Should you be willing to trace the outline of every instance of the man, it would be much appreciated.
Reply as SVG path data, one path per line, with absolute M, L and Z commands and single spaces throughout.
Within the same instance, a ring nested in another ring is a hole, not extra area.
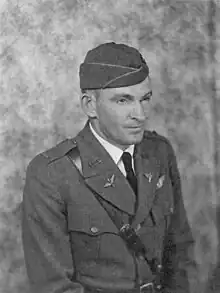
M 152 89 L 148 66 L 139 52 L 134 48 L 121 44 L 105 43 L 89 51 L 80 68 L 80 85 L 82 92 L 81 105 L 89 119 L 83 130 L 73 139 L 67 139 L 51 149 L 35 157 L 28 166 L 23 199 L 23 243 L 27 272 L 33 292 L 41 293 L 138 292 L 189 292 L 187 276 L 187 268 L 189 261 L 188 253 L 192 240 L 181 193 L 180 178 L 174 153 L 169 141 L 155 132 L 145 131 L 145 123 L 149 114 Z

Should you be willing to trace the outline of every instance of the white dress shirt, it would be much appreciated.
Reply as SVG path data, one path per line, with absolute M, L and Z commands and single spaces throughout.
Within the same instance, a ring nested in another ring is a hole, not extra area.
M 110 155 L 115 163 L 123 174 L 125 176 L 126 176 L 126 172 L 121 157 L 123 153 L 122 149 L 112 144 L 106 140 L 101 137 L 94 129 L 90 122 L 90 128 L 92 132 L 97 139 Z M 134 164 L 133 157 L 134 149 L 134 145 L 130 145 L 125 151 L 130 153 L 132 157 L 132 161 L 133 171 L 134 169 Z

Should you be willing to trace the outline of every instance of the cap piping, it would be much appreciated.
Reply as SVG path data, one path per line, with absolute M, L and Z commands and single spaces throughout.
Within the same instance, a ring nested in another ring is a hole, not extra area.
M 86 63 L 82 63 L 85 64 L 97 65 L 101 66 L 99 65 L 104 66 L 114 67 L 121 68 L 130 69 L 134 71 L 139 70 L 139 67 L 138 69 L 136 68 L 125 66 L 111 64 L 103 63 L 88 62 L 84 62 Z M 141 67 L 142 69 L 142 66 Z
M 143 69 L 142 65 L 141 68 L 137 69 L 134 70 L 136 71 L 126 73 L 119 76 L 107 82 L 101 89 L 103 89 L 110 84 L 118 79 L 119 79 L 126 76 L 137 73 Z

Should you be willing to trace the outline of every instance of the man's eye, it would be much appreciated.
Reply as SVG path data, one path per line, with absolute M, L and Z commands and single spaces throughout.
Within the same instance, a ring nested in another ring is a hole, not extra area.
M 152 99 L 149 97 L 144 97 L 146 98 L 142 99 L 142 102 L 148 102 Z
M 148 93 L 142 100 L 143 101 L 148 101 L 148 103 L 151 99 L 152 95 L 152 91 Z
M 117 100 L 117 103 L 122 104 L 126 103 L 127 101 L 127 99 L 125 98 L 121 98 Z

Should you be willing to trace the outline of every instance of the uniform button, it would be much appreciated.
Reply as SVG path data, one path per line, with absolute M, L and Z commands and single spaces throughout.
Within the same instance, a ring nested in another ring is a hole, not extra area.
M 145 260 L 143 256 L 141 255 L 140 254 L 139 259 L 140 261 L 144 261 Z
M 156 267 L 158 267 L 158 269 L 162 269 L 162 265 L 160 264 Z
M 100 230 L 96 227 L 91 227 L 91 229 L 90 229 L 93 234 L 94 232 L 94 234 L 98 232 Z

